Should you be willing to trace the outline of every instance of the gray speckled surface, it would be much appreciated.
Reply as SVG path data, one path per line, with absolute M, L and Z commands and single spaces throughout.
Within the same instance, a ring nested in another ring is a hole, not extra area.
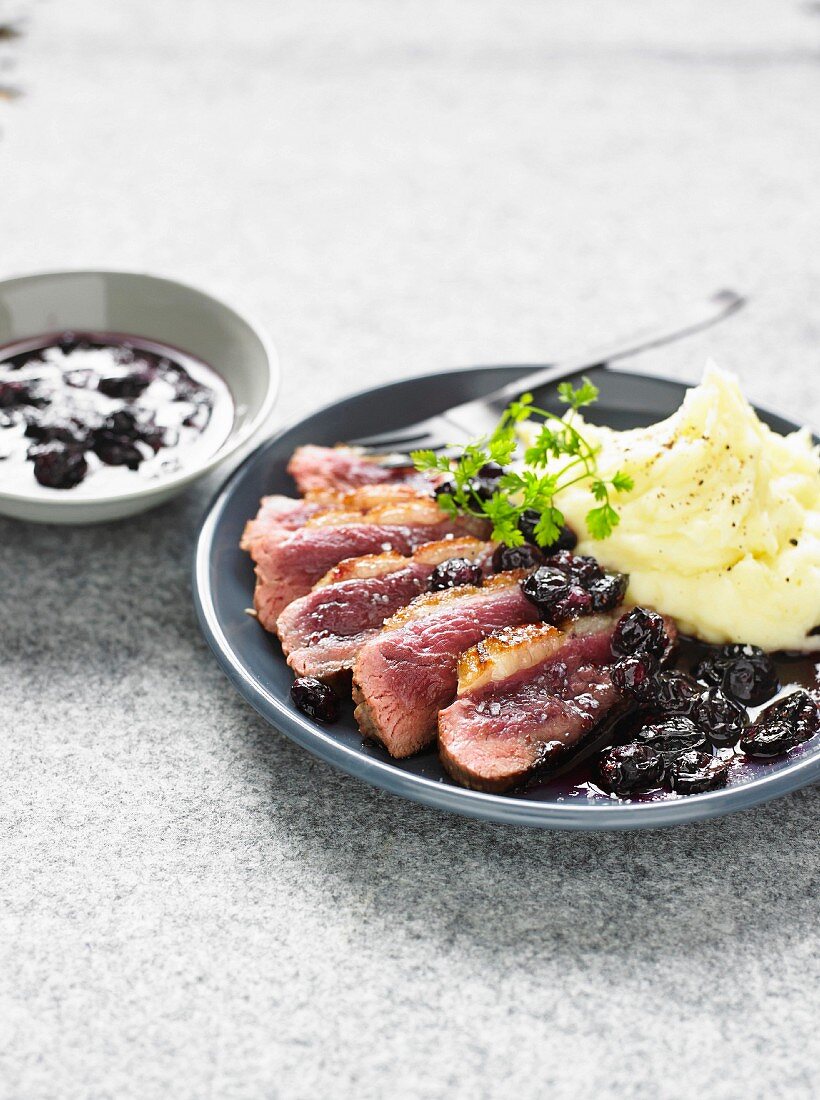
M 404 804 L 331 772 L 263 725 L 226 685 L 196 630 L 187 581 L 193 533 L 214 481 L 148 518 L 103 529 L 63 531 L 0 522 L 2 617 L 0 1095 L 21 1098 L 416 1096 L 808 1097 L 818 1093 L 818 790 L 812 789 L 736 818 L 656 834 L 563 836 L 483 826 Z M 695 379 L 707 353 L 740 372 L 751 396 L 794 415 L 820 420 L 820 217 L 816 110 L 820 86 L 820 21 L 816 5 L 770 0 L 556 3 L 309 3 L 75 1 L 28 4 L 27 35 L 10 48 L 23 98 L 1 105 L 2 273 L 56 266 L 105 265 L 158 269 L 226 294 L 260 315 L 277 337 L 286 370 L 279 419 L 357 386 L 450 363 L 547 357 L 725 282 L 753 292 L 754 307 L 727 327 L 643 362 L 643 367 Z

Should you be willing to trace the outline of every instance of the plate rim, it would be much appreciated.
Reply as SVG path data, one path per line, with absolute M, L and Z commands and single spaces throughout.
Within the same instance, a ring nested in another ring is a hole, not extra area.
M 332 728 L 325 730 L 288 706 L 276 693 L 270 691 L 246 668 L 221 626 L 214 604 L 209 574 L 214 535 L 237 482 L 243 478 L 249 466 L 261 460 L 264 453 L 307 421 L 351 401 L 409 383 L 478 370 L 503 369 L 520 372 L 526 365 L 480 365 L 429 372 L 362 389 L 323 405 L 306 415 L 295 416 L 252 450 L 229 475 L 207 504 L 196 538 L 192 574 L 192 596 L 200 628 L 223 672 L 244 699 L 273 727 L 306 750 L 354 778 L 419 804 L 484 821 L 533 827 L 589 831 L 647 829 L 680 825 L 748 809 L 792 792 L 820 778 L 820 753 L 800 759 L 770 775 L 765 774 L 735 787 L 656 802 L 587 802 L 582 800 L 547 803 L 472 790 L 399 769 L 390 762 L 370 757 L 332 737 Z M 680 380 L 661 375 L 615 369 L 610 372 L 685 386 Z M 789 417 L 765 407 L 754 404 L 756 410 L 776 417 L 798 429 L 802 428 Z

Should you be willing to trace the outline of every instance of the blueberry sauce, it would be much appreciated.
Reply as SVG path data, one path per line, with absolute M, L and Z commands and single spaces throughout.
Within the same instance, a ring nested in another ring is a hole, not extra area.
M 129 335 L 94 332 L 67 332 L 34 337 L 0 348 L 0 488 L 65 492 L 88 497 L 123 492 L 149 481 L 169 477 L 213 454 L 225 440 L 233 424 L 234 404 L 226 384 L 211 367 L 187 354 L 157 342 Z

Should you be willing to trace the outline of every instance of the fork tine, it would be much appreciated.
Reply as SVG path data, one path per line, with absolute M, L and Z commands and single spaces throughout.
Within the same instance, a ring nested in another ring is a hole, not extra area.
M 358 438 L 347 441 L 348 445 L 370 451 L 392 452 L 404 448 L 420 449 L 429 446 L 430 442 L 436 442 L 430 430 L 430 421 L 405 428 Z M 440 443 L 435 449 L 439 449 L 444 445 Z

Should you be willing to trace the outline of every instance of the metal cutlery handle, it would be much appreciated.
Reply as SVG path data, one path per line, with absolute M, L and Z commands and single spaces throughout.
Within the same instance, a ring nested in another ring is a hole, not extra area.
M 564 377 L 576 370 L 588 369 L 599 364 L 607 364 L 662 345 L 709 327 L 740 309 L 745 303 L 745 298 L 731 290 L 721 290 L 693 307 L 689 317 L 682 320 L 680 314 L 676 314 L 675 322 L 655 325 L 644 330 L 600 345 L 553 366 L 516 380 L 483 399 L 497 400 L 505 405 L 523 393 Z

